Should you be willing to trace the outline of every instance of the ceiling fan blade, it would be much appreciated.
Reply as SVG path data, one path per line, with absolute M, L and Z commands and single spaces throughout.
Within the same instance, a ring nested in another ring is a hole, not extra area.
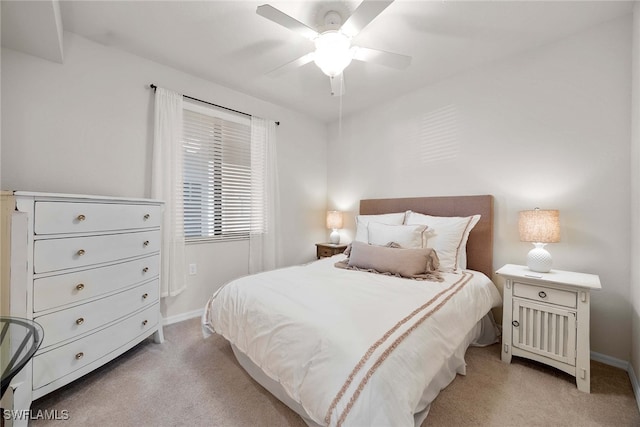
M 319 35 L 316 31 L 281 11 L 267 4 L 257 7 L 256 13 L 301 35 L 311 40 L 315 39 Z
M 353 59 L 365 62 L 369 62 L 378 64 L 397 69 L 406 69 L 410 64 L 412 59 L 410 56 L 373 49 L 361 47 L 356 47 Z
M 358 33 L 372 21 L 385 9 L 394 1 L 392 0 L 387 0 L 383 1 L 375 0 L 363 0 L 353 13 L 341 27 L 341 31 L 345 34 L 351 37 L 355 37 Z
M 331 94 L 332 96 L 336 96 L 338 97 L 344 95 L 345 92 L 344 77 L 343 73 L 340 74 L 333 77 L 329 76 L 331 87 Z
M 283 65 L 267 73 L 268 76 L 273 77 L 277 77 L 304 65 L 314 60 L 315 52 L 311 52 L 297 59 Z

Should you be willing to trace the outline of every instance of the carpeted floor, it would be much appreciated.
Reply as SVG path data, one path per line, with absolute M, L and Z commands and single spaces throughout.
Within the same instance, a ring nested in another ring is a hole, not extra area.
M 219 336 L 202 339 L 198 318 L 165 327 L 165 344 L 157 345 L 148 340 L 112 362 L 75 382 L 44 397 L 33 403 L 32 410 L 68 410 L 70 420 L 62 421 L 33 420 L 30 426 L 106 426 L 306 426 L 300 418 L 251 379 L 237 363 L 227 342 Z M 470 348 L 467 354 L 467 376 L 459 376 L 435 400 L 424 426 L 640 426 L 640 417 L 627 372 L 592 361 L 592 394 L 578 392 L 572 377 L 548 367 L 517 358 L 509 365 L 500 362 L 499 345 L 485 348 Z

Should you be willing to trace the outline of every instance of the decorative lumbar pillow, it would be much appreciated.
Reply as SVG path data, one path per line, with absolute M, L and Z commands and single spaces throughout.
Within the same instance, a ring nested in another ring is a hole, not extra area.
M 391 242 L 395 242 L 403 248 L 423 248 L 423 241 L 427 240 L 426 235 L 428 232 L 428 226 L 424 225 L 390 225 L 373 222 L 368 223 L 368 242 L 373 245 L 384 246 Z
M 394 225 L 403 225 L 405 218 L 405 212 L 400 212 L 398 213 L 394 213 L 374 215 L 358 215 L 356 218 L 356 232 L 354 240 L 357 241 L 368 243 L 368 224 L 371 222 Z
M 353 242 L 347 266 L 351 268 L 370 270 L 381 273 L 386 273 L 409 278 L 429 278 L 432 280 L 440 280 L 439 276 L 431 274 L 437 270 L 439 265 L 438 257 L 433 249 L 429 248 L 424 248 L 414 249 L 372 245 L 360 242 Z
M 432 216 L 418 213 L 408 210 L 405 223 L 411 225 L 427 225 L 433 234 L 426 242 L 426 246 L 435 249 L 438 255 L 440 262 L 440 270 L 447 272 L 454 272 L 460 269 L 466 269 L 466 245 L 470 231 L 477 224 L 480 219 L 480 215 L 475 215 L 467 217 L 442 217 Z

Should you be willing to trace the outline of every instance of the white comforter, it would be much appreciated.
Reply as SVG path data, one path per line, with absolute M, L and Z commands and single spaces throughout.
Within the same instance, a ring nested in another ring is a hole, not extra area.
M 443 368 L 464 373 L 464 361 L 451 367 L 451 357 L 460 346 L 468 333 L 491 308 L 500 304 L 500 296 L 493 283 L 484 274 L 468 271 L 458 274 L 445 274 L 445 282 L 419 281 L 336 268 L 333 264 L 343 256 L 339 255 L 302 266 L 291 267 L 240 278 L 224 286 L 209 300 L 204 318 L 206 327 L 223 336 L 244 353 L 271 378 L 280 383 L 292 399 L 299 402 L 313 420 L 320 425 L 381 425 L 414 426 L 414 413 L 423 410 L 452 378 L 446 378 L 429 397 L 423 393 Z

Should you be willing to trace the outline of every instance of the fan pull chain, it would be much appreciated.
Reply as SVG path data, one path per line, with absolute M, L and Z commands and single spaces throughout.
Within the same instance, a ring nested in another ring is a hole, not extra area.
M 344 96 L 340 96 L 339 99 L 339 115 L 338 138 L 338 142 L 342 142 L 342 120 L 343 104 L 343 100 Z M 344 77 L 343 75 L 340 82 L 341 87 L 340 89 L 341 93 L 343 93 Z

